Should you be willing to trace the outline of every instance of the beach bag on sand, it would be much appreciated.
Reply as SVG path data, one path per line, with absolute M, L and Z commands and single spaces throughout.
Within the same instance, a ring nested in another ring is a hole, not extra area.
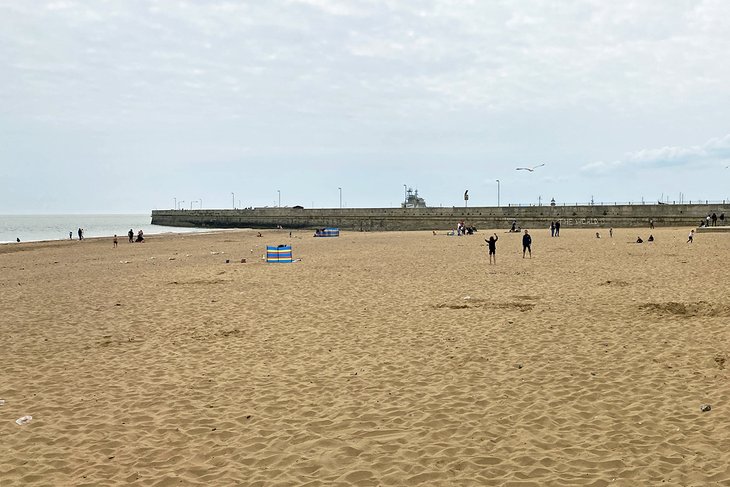
M 266 259 L 267 263 L 293 263 L 292 247 L 289 245 L 280 245 L 278 246 L 267 246 Z

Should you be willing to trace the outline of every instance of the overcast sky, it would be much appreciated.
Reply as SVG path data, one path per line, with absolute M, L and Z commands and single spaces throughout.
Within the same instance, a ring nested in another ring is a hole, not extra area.
M 464 190 L 469 189 L 470 206 L 496 206 L 499 178 L 502 204 L 547 202 L 656 201 L 659 197 L 719 200 L 730 198 L 730 117 L 730 3 L 726 0 L 688 1 L 680 0 L 506 0 L 436 0 L 64 1 L 0 0 L 0 213 L 145 213 L 154 208 L 192 207 L 270 206 L 281 205 L 339 207 L 340 187 L 345 207 L 399 206 L 406 184 L 417 189 L 429 206 L 462 206 Z M 514 168 L 546 164 L 532 173 Z

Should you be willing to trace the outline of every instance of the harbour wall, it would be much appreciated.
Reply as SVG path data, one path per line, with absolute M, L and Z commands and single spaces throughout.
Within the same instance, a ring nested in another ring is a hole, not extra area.
M 656 226 L 676 227 L 681 226 L 697 227 L 702 219 L 713 212 L 719 215 L 724 213 L 727 219 L 730 215 L 730 201 L 716 204 L 646 204 L 624 205 L 518 206 L 497 207 L 361 208 L 304 209 L 296 208 L 209 209 L 193 210 L 152 210 L 152 224 L 166 226 L 212 228 L 275 228 L 279 225 L 287 229 L 308 229 L 331 227 L 361 231 L 432 230 L 453 229 L 460 220 L 479 229 L 509 228 L 514 220 L 522 228 L 547 228 L 551 221 L 559 221 L 563 228 L 647 227 L 651 218 Z

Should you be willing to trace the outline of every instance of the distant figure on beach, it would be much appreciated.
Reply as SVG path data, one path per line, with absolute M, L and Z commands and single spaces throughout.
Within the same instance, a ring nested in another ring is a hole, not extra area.
M 600 238 L 600 233 L 598 232 L 596 232 L 596 238 L 600 239 L 601 237 Z
M 654 238 L 652 234 L 651 233 L 648 239 L 648 242 L 653 242 L 654 240 Z
M 638 237 L 637 238 L 636 243 L 640 244 L 643 243 L 643 238 L 642 240 L 640 236 Z
M 129 243 L 133 243 L 134 239 L 134 234 L 133 229 L 130 229 L 127 235 L 128 235 Z
M 69 239 L 73 240 L 71 239 L 73 239 L 73 233 L 71 230 L 69 233 Z
M 19 243 L 20 243 L 20 238 L 18 238 L 20 237 L 16 238 L 16 242 Z
M 559 237 L 560 231 L 560 223 L 561 222 L 557 221 L 555 223 L 555 237 Z
M 143 231 L 140 229 L 138 232 L 135 242 L 142 243 L 144 242 L 144 238 Z
M 437 235 L 435 230 L 432 230 L 434 236 L 436 236 Z
M 720 225 L 724 225 L 725 216 L 724 213 L 721 213 L 719 217 L 720 223 Z
M 717 217 L 716 213 L 713 212 L 711 216 L 712 224 L 712 226 L 716 226 L 717 225 L 717 221 L 718 217 Z
M 654 229 L 654 220 L 652 219 L 649 220 L 649 225 L 650 229 Z
M 612 226 L 609 230 L 609 234 L 610 238 L 612 238 L 613 232 Z
M 711 219 L 711 215 L 709 213 L 706 218 L 705 226 L 708 227 L 710 226 Z
M 525 253 L 527 252 L 529 253 L 529 257 L 531 260 L 531 246 L 532 240 L 530 235 L 529 234 L 527 229 L 526 229 L 522 238 L 523 250 L 523 258 L 525 258 Z
M 517 224 L 516 220 L 513 220 L 510 231 L 512 232 L 516 232 L 517 230 Z
M 554 237 L 555 235 L 555 222 L 553 221 L 551 221 L 550 227 L 551 233 L 551 237 Z
M 695 232 L 693 228 L 689 233 L 687 243 L 692 243 L 693 241 L 693 237 Z
M 82 228 L 78 228 L 78 232 L 77 230 L 78 235 L 78 239 L 81 240 L 83 239 L 83 230 Z
M 261 232 L 258 232 L 257 235 L 257 237 L 262 237 L 262 236 Z
M 488 239 L 489 240 L 485 239 L 486 244 L 487 242 L 488 247 L 489 259 L 491 265 L 492 263 L 496 264 L 496 241 L 499 239 L 496 233 Z
M 116 234 L 115 233 L 113 240 L 113 248 L 117 248 L 118 244 L 118 238 Z

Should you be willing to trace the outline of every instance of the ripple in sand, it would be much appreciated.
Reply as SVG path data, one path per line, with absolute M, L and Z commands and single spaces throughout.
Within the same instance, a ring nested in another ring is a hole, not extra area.
M 639 305 L 639 309 L 660 314 L 679 316 L 727 317 L 730 316 L 730 307 L 726 305 L 720 305 L 711 303 L 704 301 L 700 301 L 692 303 L 673 302 L 659 303 L 652 302 L 641 305 Z

